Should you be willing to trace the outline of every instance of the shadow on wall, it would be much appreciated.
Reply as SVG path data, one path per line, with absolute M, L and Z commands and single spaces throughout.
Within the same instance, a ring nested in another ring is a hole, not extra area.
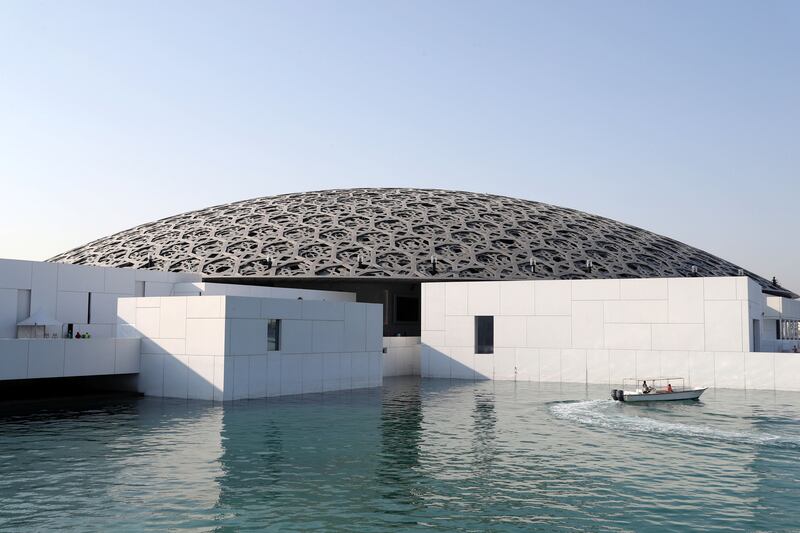
M 474 354 L 472 350 L 468 348 L 463 349 L 463 354 L 451 356 L 437 349 L 427 345 L 422 345 L 421 352 L 420 372 L 422 377 L 473 380 L 490 380 L 494 378 L 492 354 Z M 461 349 L 452 349 L 456 351 Z
M 139 391 L 149 396 L 220 401 L 263 398 L 375 387 L 382 385 L 381 353 L 337 353 L 289 354 L 276 352 L 265 355 L 239 356 L 186 356 L 166 354 L 142 354 L 141 367 L 139 378 Z

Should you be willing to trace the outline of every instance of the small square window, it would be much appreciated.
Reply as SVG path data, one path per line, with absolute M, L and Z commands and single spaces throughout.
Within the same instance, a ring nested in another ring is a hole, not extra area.
M 494 337 L 493 316 L 475 316 L 475 354 L 493 354 L 494 348 Z
M 280 351 L 280 319 L 269 319 L 267 322 L 267 351 Z

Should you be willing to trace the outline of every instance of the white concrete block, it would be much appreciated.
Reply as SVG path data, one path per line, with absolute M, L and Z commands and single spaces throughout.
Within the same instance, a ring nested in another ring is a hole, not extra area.
M 475 319 L 471 316 L 453 316 L 447 315 L 445 321 L 445 345 L 448 347 L 469 347 L 474 348 L 474 325 Z
M 187 318 L 225 318 L 225 297 L 221 296 L 197 296 L 195 297 L 186 297 L 187 305 Z
M 495 348 L 500 348 L 504 347 L 508 348 L 525 347 L 526 345 L 525 339 L 526 329 L 526 317 L 522 316 L 507 316 L 501 315 L 494 318 L 494 342 Z
M 214 382 L 213 393 L 214 397 L 214 401 L 224 401 L 231 400 L 233 396 L 233 363 L 232 358 L 221 356 L 213 356 L 214 366 L 214 372 L 213 376 Z
M 355 353 L 351 354 L 351 374 L 352 388 L 356 389 L 369 387 L 369 355 L 368 351 L 363 353 Z
M 55 317 L 57 312 L 58 270 L 58 265 L 54 263 L 36 262 L 32 262 L 32 269 L 31 296 L 31 312 L 41 311 L 45 313 L 49 316 Z
M 302 300 L 302 315 L 304 320 L 329 320 L 344 321 L 344 302 Z
M 715 352 L 715 387 L 721 388 L 745 389 L 745 381 L 744 352 Z
M 635 300 L 627 301 L 622 300 L 618 301 L 610 301 L 604 302 L 605 323 L 664 323 L 668 322 L 668 304 L 667 300 Z
M 0 259 L 0 288 L 13 289 L 31 289 L 32 277 L 32 262 L 19 260 L 7 259 Z
M 98 293 L 93 293 L 91 300 L 91 322 L 94 324 L 115 324 L 117 321 L 117 303 L 118 295 L 114 294 Z
M 549 315 L 568 316 L 571 312 L 571 281 L 567 280 L 543 280 L 534 282 L 534 306 L 536 315 Z
M 368 379 L 370 387 L 377 387 L 382 385 L 383 381 L 383 357 L 381 352 L 368 352 L 368 370 L 369 372 Z
M 136 318 L 135 322 L 137 331 L 143 336 L 153 338 L 160 338 L 160 308 L 137 308 L 136 313 Z
M 9 339 L 0 339 L 0 380 L 15 379 L 22 379 L 27 377 L 28 371 L 29 340 Z
M 249 356 L 242 356 L 232 357 L 226 356 L 226 370 L 232 368 L 231 377 L 232 375 L 232 385 L 230 385 L 230 380 L 226 380 L 226 390 L 229 386 L 231 390 L 231 399 L 236 400 L 247 399 L 249 396 L 249 384 L 250 378 L 249 374 L 250 368 Z
M 57 297 L 57 306 L 56 319 L 64 324 L 71 323 L 87 323 L 88 315 L 88 293 L 84 292 L 69 292 L 59 291 Z
M 746 389 L 751 390 L 756 389 L 771 390 L 775 390 L 775 371 L 774 364 L 775 354 L 771 353 L 745 353 L 745 385 Z
M 475 368 L 475 360 L 476 356 L 472 347 L 449 347 L 444 350 L 443 354 L 444 360 L 438 359 L 437 377 L 472 380 L 476 379 Z
M 713 352 L 689 352 L 690 383 L 692 387 L 715 387 L 715 356 Z
M 451 376 L 451 358 L 443 352 L 438 350 L 429 350 L 429 362 L 428 377 L 437 378 L 444 378 L 449 379 Z M 353 370 L 355 373 L 355 358 L 353 361 Z M 453 348 L 448 348 L 449 352 Z
M 495 380 L 517 380 L 516 369 L 516 348 L 495 348 L 494 359 L 494 367 L 493 371 Z
M 311 352 L 318 353 L 339 353 L 343 351 L 344 341 L 344 321 L 322 321 L 314 320 L 312 326 L 312 348 Z
M 115 339 L 115 359 L 114 374 L 123 374 L 136 373 L 140 372 L 141 344 L 139 339 Z
M 468 296 L 468 314 L 473 315 L 488 315 L 492 316 L 500 314 L 500 286 L 501 282 L 491 281 L 484 281 L 480 282 L 467 282 Z
M 565 349 L 561 351 L 561 382 L 570 383 L 586 383 L 586 374 L 587 368 L 586 359 L 587 355 L 585 349 Z
M 255 355 L 246 357 L 249 361 L 248 388 L 248 398 L 255 399 L 267 397 L 267 354 L 263 355 Z M 238 359 L 245 359 L 243 357 Z
M 231 318 L 226 320 L 228 321 L 229 350 L 227 353 L 234 356 L 241 355 L 266 355 L 267 349 L 267 323 L 265 319 L 255 318 Z M 285 332 L 284 323 L 282 323 L 282 332 Z M 280 339 L 283 345 L 284 339 Z
M 500 315 L 510 315 L 525 316 L 534 314 L 534 283 L 531 281 L 505 281 L 500 284 Z
M 104 292 L 105 288 L 105 277 L 104 268 L 91 266 L 75 265 L 63 263 L 58 263 L 58 285 L 59 291 L 88 292 Z
M 281 363 L 282 355 L 278 352 L 271 352 L 267 354 L 266 383 L 267 393 L 267 397 L 279 396 L 281 393 Z
M 776 390 L 793 391 L 800 391 L 800 355 L 792 353 L 776 353 L 774 356 L 775 380 L 775 386 Z
M 225 319 L 219 318 L 212 319 L 200 318 L 187 318 L 186 323 L 186 351 L 187 355 L 207 355 L 220 356 L 225 355 L 226 342 L 226 323 Z
M 18 301 L 18 289 L 0 289 L 0 339 L 4 338 L 11 339 L 16 338 L 17 309 Z
M 668 278 L 668 285 L 669 323 L 702 323 L 704 320 L 704 313 L 703 278 Z
M 159 355 L 143 354 L 141 357 L 141 366 L 138 381 L 138 391 L 149 396 L 163 397 L 164 387 L 163 389 L 164 379 L 164 355 Z
M 445 315 L 468 315 L 468 282 L 453 282 L 451 283 L 445 283 Z
M 636 375 L 637 379 L 647 379 L 662 377 L 661 362 L 661 356 L 660 352 L 649 350 L 636 350 Z
M 622 349 L 645 350 L 650 350 L 652 345 L 651 336 L 651 324 L 605 324 L 604 329 L 605 347 L 609 349 Z
M 736 277 L 709 277 L 703 278 L 704 290 L 704 300 L 736 300 L 737 296 Z
M 568 316 L 534 316 L 532 317 L 526 317 L 526 347 L 539 348 L 568 348 L 572 346 L 571 335 L 571 318 Z
M 342 383 L 341 360 L 341 353 L 329 353 L 322 356 L 322 376 L 323 390 L 324 392 L 329 391 L 340 390 L 344 388 L 349 388 L 349 383 L 347 387 L 343 387 Z
M 652 324 L 652 348 L 655 350 L 677 350 L 704 351 L 705 346 L 704 335 L 704 326 L 701 324 Z
M 126 268 L 103 268 L 104 280 L 104 292 L 130 296 L 135 296 L 135 280 L 136 282 L 135 270 Z
M 344 334 L 342 351 L 349 352 L 366 351 L 366 306 L 356 303 L 345 303 L 344 308 Z
M 27 378 L 62 377 L 64 372 L 64 361 L 65 347 L 64 343 L 69 341 L 62 339 L 40 339 L 29 341 L 28 345 Z M 6 357 L 5 354 L 0 347 L 0 358 Z
M 572 306 L 571 328 L 572 336 L 572 346 L 576 348 L 594 348 L 598 349 L 604 347 L 604 302 L 600 301 L 573 301 Z
M 302 319 L 302 300 L 290 299 L 269 298 L 267 299 L 261 299 L 261 318 L 280 319 Z
M 187 297 L 166 297 L 161 300 L 159 334 L 159 338 L 185 338 L 186 334 L 187 304 Z
M 187 395 L 188 399 L 203 400 L 214 400 L 214 384 L 215 356 L 188 356 L 188 366 Z
M 424 331 L 424 329 L 421 333 L 421 343 L 429 346 L 436 347 L 442 347 L 446 346 L 445 331 Z
M 705 306 L 705 350 L 710 351 L 743 351 L 742 340 L 742 311 L 740 301 L 706 301 Z
M 618 300 L 620 297 L 620 280 L 616 279 L 597 279 L 593 280 L 572 280 L 572 301 L 585 300 Z
M 261 318 L 261 304 L 262 300 L 258 298 L 235 296 L 227 296 L 225 300 L 225 318 L 243 318 L 256 319 Z
M 188 399 L 189 365 L 188 356 L 173 356 L 169 355 L 164 357 L 164 397 L 184 399 Z
M 636 359 L 636 352 L 633 350 L 615 350 L 613 349 L 609 351 L 609 378 L 612 386 L 622 386 L 624 379 L 633 378 L 637 378 Z
M 561 382 L 561 349 L 539 349 L 540 381 L 542 382 L 557 383 Z
M 660 364 L 661 372 L 663 377 L 683 377 L 688 387 L 690 374 L 689 355 L 689 351 L 680 351 L 671 350 L 660 352 Z
M 111 338 L 105 339 L 80 339 L 66 340 L 65 345 L 64 376 L 105 375 L 114 374 L 115 360 L 115 339 Z
M 587 383 L 603 384 L 606 385 L 610 384 L 610 364 L 609 351 L 601 349 L 590 349 L 586 351 L 586 379 Z
M 444 283 L 423 283 L 424 292 L 421 310 L 423 316 L 421 326 L 422 330 L 440 330 L 444 329 L 445 306 L 445 293 L 446 291 Z
M 160 297 L 171 296 L 172 292 L 173 284 L 170 282 L 162 282 L 146 281 L 145 284 L 145 296 L 150 297 Z
M 440 351 L 439 349 L 435 349 L 430 346 L 423 344 L 421 348 L 420 357 L 420 377 L 432 377 L 430 373 L 430 364 L 431 354 L 435 351 Z
M 353 382 L 352 375 L 352 353 L 342 353 L 340 356 L 340 384 L 342 390 L 348 390 L 353 388 L 352 383 Z
M 381 351 L 383 339 L 383 306 L 380 304 L 363 304 L 366 308 L 366 351 L 370 352 Z
M 661 278 L 655 278 L 651 279 L 624 279 L 620 280 L 620 298 L 623 300 L 664 300 L 668 299 L 668 284 L 667 279 Z
M 281 325 L 281 351 L 285 353 L 297 354 L 300 353 L 310 353 L 312 350 L 312 336 L 313 334 L 312 321 L 308 320 L 282 320 Z
M 302 365 L 302 358 L 301 354 L 288 354 L 282 353 L 280 366 L 281 376 L 280 384 L 281 386 L 281 395 L 293 395 L 302 393 L 302 376 L 303 372 Z
M 516 379 L 519 381 L 531 381 L 536 382 L 540 381 L 540 369 L 539 350 L 534 348 L 516 348 Z
M 141 340 L 141 353 L 169 355 L 186 355 L 186 343 L 185 339 L 166 339 L 143 337 Z
M 494 354 L 474 354 L 473 365 L 474 375 L 474 379 L 479 380 L 490 380 L 494 379 Z

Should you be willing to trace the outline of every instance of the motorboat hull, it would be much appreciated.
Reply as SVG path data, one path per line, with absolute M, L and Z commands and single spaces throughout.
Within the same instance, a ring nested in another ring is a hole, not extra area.
M 646 394 L 636 391 L 624 391 L 622 396 L 621 401 L 626 402 L 642 402 L 665 401 L 692 400 L 697 400 L 705 392 L 706 388 L 696 388 L 692 389 L 672 392 L 653 392 Z M 615 399 L 620 399 L 618 395 Z

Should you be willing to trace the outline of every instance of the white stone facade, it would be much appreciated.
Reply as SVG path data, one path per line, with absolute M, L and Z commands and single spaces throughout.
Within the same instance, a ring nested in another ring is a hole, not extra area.
M 691 278 L 423 283 L 421 376 L 463 379 L 490 379 L 617 384 L 624 378 L 670 375 L 687 378 L 694 386 L 799 390 L 800 354 L 755 353 L 762 345 L 760 337 L 766 302 L 757 283 L 745 277 L 715 278 Z M 494 354 L 475 354 L 475 315 L 494 316 Z
M 142 336 L 142 350 L 139 389 L 145 395 L 223 401 L 250 398 L 257 398 L 381 386 L 383 377 L 382 356 L 382 305 L 351 302 L 226 296 L 174 296 L 155 298 L 125 298 L 118 301 L 121 334 Z M 267 322 L 270 318 L 280 320 L 280 351 L 267 351 Z

